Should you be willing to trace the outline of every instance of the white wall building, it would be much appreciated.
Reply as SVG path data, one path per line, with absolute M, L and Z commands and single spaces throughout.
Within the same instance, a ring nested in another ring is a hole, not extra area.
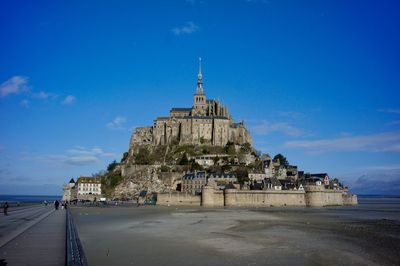
M 77 194 L 79 200 L 80 196 L 87 195 L 101 195 L 101 183 L 100 178 L 94 177 L 79 177 L 75 185 L 75 187 Z

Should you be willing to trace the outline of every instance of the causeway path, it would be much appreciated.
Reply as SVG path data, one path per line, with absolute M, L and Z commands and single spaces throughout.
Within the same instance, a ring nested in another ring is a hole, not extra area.
M 65 265 L 66 221 L 66 211 L 60 209 L 55 211 L 53 206 L 32 206 L 31 208 L 27 208 L 10 212 L 8 216 L 1 214 L 0 221 L 0 266 L 7 265 Z

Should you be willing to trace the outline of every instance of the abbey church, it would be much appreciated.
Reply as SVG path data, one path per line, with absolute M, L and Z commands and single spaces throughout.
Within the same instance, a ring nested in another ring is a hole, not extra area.
M 168 117 L 159 117 L 155 119 L 152 126 L 135 128 L 134 133 L 131 138 L 130 144 L 130 148 L 145 145 L 165 145 L 173 143 L 180 145 L 197 145 L 204 144 L 216 146 L 223 146 L 230 142 L 240 145 L 247 143 L 252 144 L 251 136 L 248 130 L 244 127 L 244 122 L 234 123 L 232 118 L 228 112 L 228 108 L 217 100 L 211 99 L 207 99 L 203 87 L 203 82 L 201 68 L 201 60 L 200 58 L 197 86 L 193 99 L 193 106 L 190 108 L 172 108 Z

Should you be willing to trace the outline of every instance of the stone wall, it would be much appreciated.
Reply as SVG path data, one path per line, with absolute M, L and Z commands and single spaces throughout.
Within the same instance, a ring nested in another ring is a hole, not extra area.
M 305 190 L 306 194 L 305 198 L 306 202 L 306 205 L 312 207 L 335 206 L 342 206 L 343 204 L 343 191 L 326 189 L 324 187 L 320 186 L 305 186 Z
M 220 190 L 215 190 L 214 188 L 210 187 L 203 187 L 202 194 L 201 205 L 207 207 L 223 207 L 224 205 L 224 192 Z
M 358 200 L 357 195 L 351 194 L 342 194 L 343 201 L 343 205 L 347 206 L 351 206 L 356 205 L 358 204 Z
M 125 177 L 125 176 L 129 176 L 138 173 L 136 172 L 146 171 L 152 173 L 156 172 L 157 170 L 161 168 L 161 165 L 133 165 L 126 167 L 128 166 L 123 165 L 121 168 L 121 175 Z
M 345 194 L 339 190 L 329 190 L 319 186 L 307 186 L 304 191 L 295 191 L 255 190 L 245 190 L 227 189 L 224 191 L 216 190 L 212 187 L 204 187 L 202 191 L 202 196 L 195 196 L 189 193 L 176 192 L 170 193 L 164 193 L 158 194 L 158 199 L 157 204 L 162 205 L 188 205 L 210 207 L 283 207 L 287 206 L 306 207 L 342 206 L 345 205 L 357 205 L 357 196 Z
M 184 205 L 190 206 L 191 205 L 196 206 L 200 206 L 201 202 L 201 196 L 197 195 L 192 195 L 191 193 L 177 192 L 169 192 L 167 193 L 158 193 L 157 196 L 157 205 L 166 206 L 175 205 L 173 206 Z
M 145 145 L 167 145 L 176 141 L 181 145 L 187 144 L 194 145 L 200 145 L 203 140 L 208 142 L 212 145 L 223 146 L 229 141 L 230 141 L 239 145 L 246 143 L 252 144 L 252 139 L 250 133 L 246 128 L 243 123 L 234 123 L 229 117 L 159 117 L 154 122 L 154 126 L 143 127 L 135 129 L 130 141 L 129 148 L 129 155 L 132 156 L 138 151 L 138 147 Z
M 225 206 L 229 206 L 234 207 L 234 206 L 243 207 L 264 207 L 287 206 L 296 206 L 305 207 L 305 191 L 273 191 L 275 190 L 267 191 L 258 191 L 244 190 L 226 189 L 225 192 Z
M 161 172 L 160 174 L 160 178 L 159 178 L 162 182 L 165 185 L 169 187 L 174 190 L 175 190 L 178 183 L 181 183 L 181 179 L 185 172 Z

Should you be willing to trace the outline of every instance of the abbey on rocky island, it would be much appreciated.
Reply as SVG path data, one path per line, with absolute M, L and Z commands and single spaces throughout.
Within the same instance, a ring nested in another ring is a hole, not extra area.
M 216 146 L 223 146 L 230 142 L 239 145 L 247 143 L 252 144 L 252 139 L 250 134 L 244 125 L 244 122 L 235 123 L 229 113 L 228 108 L 217 100 L 211 99 L 206 99 L 203 87 L 203 82 L 201 70 L 201 59 L 199 59 L 199 68 L 196 91 L 193 97 L 193 106 L 190 108 L 171 108 L 169 117 L 159 117 L 155 119 L 152 126 L 135 128 L 134 133 L 131 138 L 130 143 L 130 148 L 146 145 L 167 145 L 173 143 L 180 145 L 197 145 L 204 144 Z

